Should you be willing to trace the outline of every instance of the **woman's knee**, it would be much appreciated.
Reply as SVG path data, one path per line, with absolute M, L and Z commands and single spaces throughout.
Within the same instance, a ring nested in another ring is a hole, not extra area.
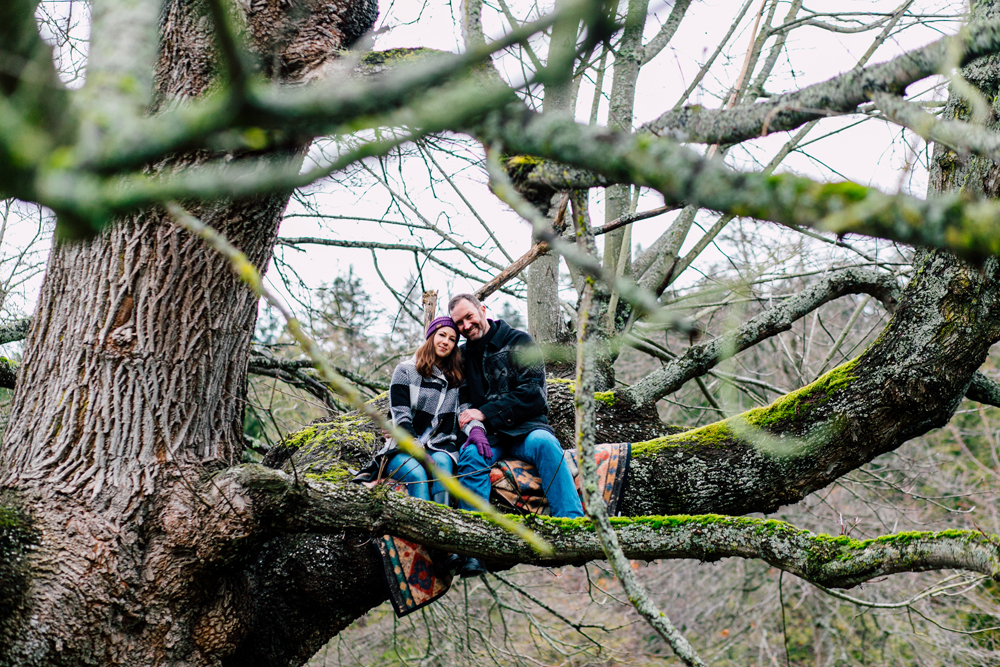
M 436 466 L 443 470 L 446 474 L 453 474 L 454 462 L 450 455 L 444 452 L 431 452 L 431 458 Z
M 483 467 L 487 464 L 484 458 L 479 452 L 476 446 L 471 445 L 465 447 L 460 451 L 459 458 L 459 465 L 460 467 L 464 466 L 478 469 Z
M 393 478 L 405 481 L 426 481 L 427 477 L 426 472 L 421 464 L 412 457 L 406 454 L 396 454 L 390 461 L 388 465 L 389 474 Z

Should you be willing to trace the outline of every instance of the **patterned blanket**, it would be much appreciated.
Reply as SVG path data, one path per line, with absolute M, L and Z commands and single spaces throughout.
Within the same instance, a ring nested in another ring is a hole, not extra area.
M 382 561 L 384 574 L 390 594 L 390 600 L 398 617 L 404 616 L 436 600 L 449 590 L 453 577 L 448 573 L 436 573 L 428 549 L 422 545 L 392 535 L 385 535 L 375 540 Z
M 435 572 L 428 547 L 387 534 L 374 541 L 383 562 L 383 570 L 390 594 L 390 600 L 398 617 L 402 617 L 432 602 L 446 593 L 452 582 L 451 574 Z M 541 481 L 534 466 L 520 460 L 501 460 L 491 469 L 490 476 L 492 487 L 491 502 L 515 513 L 549 515 L 549 509 Z M 631 448 L 630 443 L 598 444 L 596 454 L 599 482 L 610 516 L 617 514 L 629 467 Z M 580 485 L 579 472 L 575 450 L 566 450 L 564 454 L 579 492 Z M 400 485 L 395 488 L 405 493 L 404 487 Z

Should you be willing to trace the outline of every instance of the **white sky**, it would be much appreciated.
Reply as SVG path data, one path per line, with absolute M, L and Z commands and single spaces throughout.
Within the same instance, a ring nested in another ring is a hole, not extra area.
M 823 137 L 857 122 L 857 116 L 825 120 L 809 137 L 813 142 L 788 157 L 779 169 L 825 180 L 847 179 L 889 191 L 904 190 L 923 197 L 927 175 L 920 166 L 904 174 L 904 162 L 912 159 L 899 128 L 875 120 Z M 634 122 L 638 126 L 671 107 L 726 31 L 742 2 L 735 0 L 700 0 L 693 2 L 670 46 L 641 71 Z M 838 34 L 811 27 L 793 31 L 767 89 L 771 93 L 788 92 L 848 70 L 868 47 L 876 33 Z M 458 51 L 462 43 L 456 20 L 459 2 L 395 0 L 381 3 L 375 49 L 423 46 Z M 446 183 L 431 184 L 423 164 L 394 165 L 393 187 L 405 189 L 427 220 L 489 248 L 486 233 Z M 516 258 L 530 247 L 530 228 L 486 190 L 483 170 L 460 159 L 437 156 L 511 256 Z M 314 287 L 353 266 L 374 299 L 394 314 L 395 303 L 375 272 L 369 251 L 311 247 L 307 253 L 277 250 Z M 327 214 L 402 221 L 402 214 L 390 207 L 390 198 L 383 187 L 357 175 L 331 179 L 314 187 L 316 201 Z M 282 224 L 281 236 L 319 236 L 413 244 L 416 240 L 398 225 L 340 220 L 321 230 L 312 219 L 290 217 Z M 736 81 L 759 2 L 755 1 L 719 62 L 688 102 L 721 107 L 719 97 Z M 868 63 L 877 63 L 958 30 L 956 21 L 943 21 L 911 28 L 889 39 Z M 760 169 L 790 136 L 782 133 L 741 145 L 730 152 L 726 162 L 742 169 Z M 379 251 L 379 264 L 388 282 L 402 287 L 414 272 L 413 253 Z M 827 1 L 807 4 L 814 11 L 863 12 L 896 10 L 898 1 Z M 432 269 L 425 272 L 426 288 L 439 290 L 443 301 L 450 292 L 475 290 L 482 284 Z M 672 215 L 634 224 L 633 245 L 647 246 L 669 225 Z M 965 10 L 961 4 L 944 0 L 916 0 L 910 11 L 926 14 L 956 14 Z M 582 121 L 588 119 L 594 91 L 592 82 L 581 85 L 577 115 Z M 649 21 L 647 40 L 670 13 L 670 5 L 652 2 L 656 19 Z M 503 29 L 496 13 L 484 12 L 487 34 L 498 37 Z M 591 195 L 594 224 L 603 223 L 601 193 L 595 190 Z M 497 65 L 513 79 L 521 78 L 515 59 L 508 56 Z M 643 193 L 637 210 L 652 208 L 663 203 L 655 193 Z M 24 309 L 30 310 L 37 283 L 24 287 Z M 468 158 L 478 159 L 480 150 L 472 144 L 461 148 Z M 912 86 L 911 93 L 929 90 L 936 82 L 924 81 Z M 722 258 L 720 252 L 706 251 L 703 267 Z M 15 243 L 28 232 L 11 230 L 5 242 Z M 763 240 L 778 233 L 773 226 L 760 226 Z M 775 15 L 778 21 L 788 12 L 788 1 L 780 3 Z M 74 3 L 50 2 L 47 7 L 62 11 Z M 284 292 L 272 269 L 268 279 L 280 292 Z M 607 100 L 602 100 L 599 123 L 606 121 Z M 488 304 L 495 307 L 510 297 L 496 295 Z M 507 261 L 494 251 L 489 256 L 502 265 Z M 610 89 L 610 72 L 604 83 L 605 96 Z M 289 214 L 303 211 L 293 202 Z M 81 3 L 77 0 L 74 11 L 80 16 Z M 909 136 L 911 145 L 924 147 Z M 77 29 L 86 33 L 85 21 Z
M 926 186 L 926 172 L 921 167 L 904 174 L 904 159 L 911 159 L 900 128 L 873 120 L 838 133 L 834 131 L 857 123 L 857 116 L 824 120 L 806 141 L 818 140 L 788 157 L 778 171 L 789 171 L 823 180 L 847 179 L 889 191 L 904 190 L 923 197 Z M 742 2 L 732 0 L 707 0 L 693 3 L 670 46 L 641 71 L 634 122 L 638 126 L 672 107 L 729 27 Z M 806 27 L 792 33 L 767 90 L 772 93 L 786 92 L 826 79 L 851 68 L 870 45 L 877 31 L 852 36 Z M 383 5 L 375 49 L 418 47 L 457 50 L 462 46 L 455 19 L 458 8 L 440 0 L 418 3 L 397 1 Z M 424 215 L 439 224 L 451 223 L 456 232 L 466 231 L 475 243 L 485 241 L 485 234 L 445 184 L 432 190 L 423 166 L 411 166 L 401 171 L 401 179 Z M 530 246 L 529 227 L 486 191 L 483 170 L 467 167 L 455 178 L 514 258 Z M 759 3 L 755 1 L 732 39 L 728 62 L 722 58 L 690 100 L 712 107 L 721 106 L 718 97 L 736 81 L 750 37 L 750 31 Z M 320 249 L 295 258 L 304 271 L 323 277 L 352 264 L 379 301 L 388 305 L 394 303 L 373 270 L 368 251 Z M 388 208 L 388 197 L 380 185 L 363 189 L 323 185 L 322 203 L 339 214 L 378 217 Z M 889 39 L 868 62 L 877 63 L 955 31 L 957 23 L 951 21 L 909 29 Z M 742 169 L 760 169 L 787 140 L 790 134 L 781 133 L 734 148 L 726 161 Z M 339 222 L 334 232 L 343 238 L 400 241 L 398 227 Z M 391 282 L 401 286 L 413 272 L 414 260 L 406 253 L 387 253 L 379 258 L 381 268 Z M 813 11 L 862 12 L 896 10 L 898 1 L 872 1 L 809 3 Z M 428 288 L 446 293 L 476 289 L 482 284 L 431 270 L 425 274 Z M 672 215 L 633 225 L 633 245 L 647 246 L 669 225 Z M 290 219 L 281 227 L 283 236 L 320 235 L 307 221 Z M 576 117 L 584 122 L 589 116 L 594 90 L 592 82 L 582 84 Z M 931 0 L 912 12 L 957 14 L 961 5 Z M 497 64 L 512 81 L 522 77 L 518 61 L 510 56 Z M 503 27 L 493 14 L 484 11 L 487 35 L 500 36 Z M 592 190 L 594 224 L 603 223 L 601 192 Z M 644 193 L 637 209 L 644 210 L 663 203 L 656 193 Z M 656 19 L 666 20 L 671 5 L 653 3 Z M 720 260 L 720 251 L 706 251 L 702 264 Z M 937 82 L 922 81 L 909 92 L 927 91 Z M 656 20 L 649 20 L 647 39 L 660 28 Z M 775 15 L 780 20 L 788 11 L 788 2 L 780 4 Z M 761 226 L 762 237 L 778 233 L 774 226 Z M 603 101 L 598 123 L 606 123 L 607 101 Z M 495 308 L 508 297 L 499 295 L 490 300 Z M 605 95 L 610 89 L 610 74 L 604 81 Z M 909 136 L 913 146 L 924 146 Z M 398 214 L 385 217 L 398 220 Z

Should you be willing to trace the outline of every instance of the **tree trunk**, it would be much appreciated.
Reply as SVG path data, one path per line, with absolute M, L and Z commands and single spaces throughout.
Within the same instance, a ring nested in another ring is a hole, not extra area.
M 10 610 L 0 650 L 0 665 L 216 665 L 242 641 L 252 609 L 247 576 L 233 559 L 253 530 L 252 519 L 238 507 L 222 517 L 204 499 L 218 494 L 210 475 L 241 461 L 247 358 L 258 302 L 221 257 L 171 222 L 161 208 L 130 215 L 87 243 L 58 242 L 53 250 L 27 342 L 2 456 L 2 483 L 28 516 L 35 545 L 30 554 L 31 577 L 17 608 Z M 276 0 L 237 6 L 247 13 L 237 18 L 262 71 L 278 81 L 304 81 L 372 25 L 376 14 L 373 2 L 329 3 L 311 0 L 292 7 Z M 198 1 L 172 0 L 163 6 L 161 50 L 155 75 L 157 106 L 197 96 L 216 83 L 218 66 L 207 5 Z M 265 271 L 288 194 L 189 206 L 190 211 L 234 242 L 260 271 Z M 304 145 L 286 142 L 265 154 L 195 154 L 178 156 L 150 168 L 153 174 L 225 158 L 263 160 L 302 157 Z M 95 13 L 94 31 L 104 29 Z

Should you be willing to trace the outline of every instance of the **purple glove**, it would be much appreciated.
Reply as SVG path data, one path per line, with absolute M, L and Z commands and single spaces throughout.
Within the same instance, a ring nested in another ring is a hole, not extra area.
M 466 442 L 463 446 L 463 448 L 473 443 L 480 454 L 483 458 L 492 458 L 493 453 L 484 430 L 479 427 L 474 427 L 471 431 Z

